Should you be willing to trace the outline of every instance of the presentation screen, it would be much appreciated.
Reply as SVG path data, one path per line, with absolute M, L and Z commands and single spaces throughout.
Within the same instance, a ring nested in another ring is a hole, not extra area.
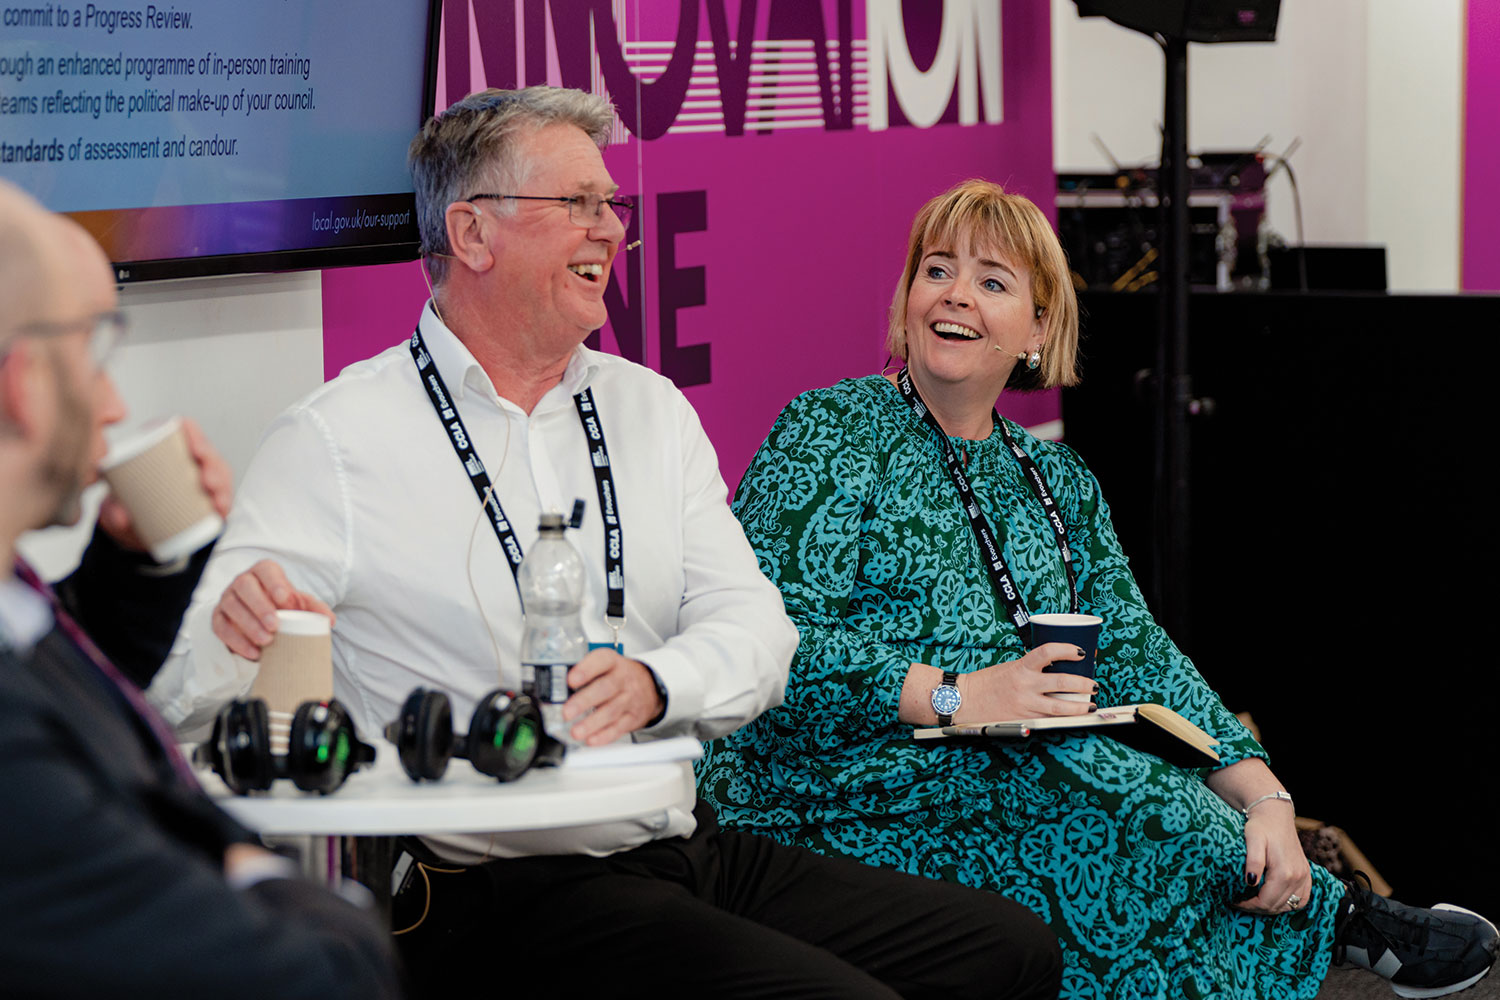
M 83 224 L 105 248 L 121 281 L 409 260 L 417 255 L 418 239 L 405 151 L 432 106 L 439 0 L 362 0 L 356 5 L 313 0 L 172 0 L 158 4 L 116 0 L 88 3 L 0 0 L 0 175 Z

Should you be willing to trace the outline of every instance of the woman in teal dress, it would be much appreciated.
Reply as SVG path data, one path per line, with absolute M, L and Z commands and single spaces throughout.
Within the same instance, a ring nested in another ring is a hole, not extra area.
M 802 634 L 783 705 L 711 746 L 700 768 L 700 792 L 726 824 L 822 852 L 1004 893 L 1031 908 L 1053 927 L 1065 951 L 1064 996 L 1116 1000 L 1141 997 L 1313 997 L 1335 954 L 1379 966 L 1392 939 L 1422 937 L 1428 948 L 1391 945 L 1398 993 L 1437 996 L 1478 980 L 1494 957 L 1495 929 L 1467 911 L 1421 911 L 1380 899 L 1308 863 L 1295 836 L 1293 803 L 1266 763 L 1266 754 L 1152 619 L 1118 544 L 1098 484 L 1075 453 L 999 417 L 992 407 L 1003 388 L 1073 384 L 1078 312 L 1064 256 L 1045 218 L 1029 201 L 972 180 L 929 202 L 915 220 L 887 344 L 908 365 L 899 375 L 855 378 L 799 396 L 781 414 L 740 485 L 733 509 Z M 1185 770 L 1096 735 L 915 743 L 912 728 L 937 724 L 939 707 L 957 722 L 1067 715 L 1135 702 L 1158 702 L 1176 710 L 1219 740 L 1220 765 L 1210 771 Z M 1096 682 L 1042 668 L 1081 653 L 1059 642 L 1026 651 L 1026 614 L 1071 610 L 1102 616 Z M 980 558 L 985 530 L 1004 558 L 993 575 Z M 1051 697 L 1059 691 L 1092 694 L 1093 704 Z

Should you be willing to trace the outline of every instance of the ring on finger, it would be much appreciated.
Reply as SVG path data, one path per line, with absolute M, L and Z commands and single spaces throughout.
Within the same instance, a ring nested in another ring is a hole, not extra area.
M 1303 901 L 1298 894 L 1293 893 L 1286 901 L 1286 905 L 1289 910 L 1294 910 L 1301 906 Z

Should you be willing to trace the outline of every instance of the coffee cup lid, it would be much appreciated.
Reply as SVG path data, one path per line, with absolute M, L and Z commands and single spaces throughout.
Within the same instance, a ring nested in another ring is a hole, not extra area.
M 331 630 L 331 624 L 326 616 L 318 612 L 295 610 L 277 610 L 278 632 L 283 634 L 304 636 L 327 635 Z
M 101 470 L 109 470 L 140 455 L 177 432 L 181 425 L 181 417 L 173 416 L 144 425 L 138 432 L 114 444 L 100 464 Z
M 1102 624 L 1103 619 L 1097 616 L 1084 614 L 1060 613 L 1044 613 L 1030 616 L 1030 621 L 1045 625 L 1064 626 L 1093 626 Z

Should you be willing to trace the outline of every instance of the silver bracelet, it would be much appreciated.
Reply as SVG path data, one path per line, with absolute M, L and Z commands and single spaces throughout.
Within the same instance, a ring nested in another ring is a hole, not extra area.
M 1241 813 L 1248 817 L 1252 809 L 1263 802 L 1270 800 L 1282 800 L 1292 804 L 1292 797 L 1287 791 L 1279 791 L 1263 795 L 1241 808 Z

